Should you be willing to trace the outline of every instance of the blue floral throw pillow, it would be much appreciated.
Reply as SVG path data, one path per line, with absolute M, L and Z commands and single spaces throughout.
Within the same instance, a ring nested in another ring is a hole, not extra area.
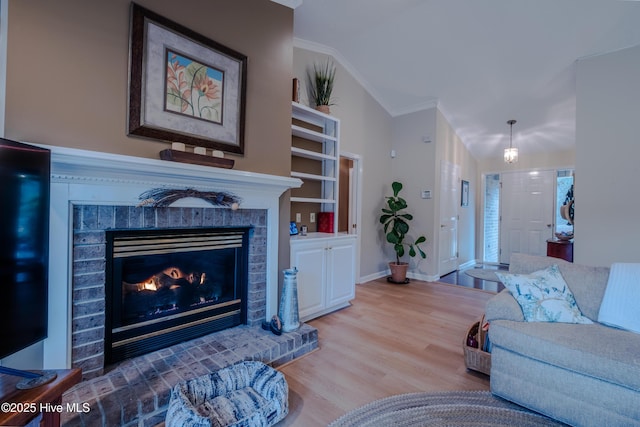
M 589 319 L 581 314 L 574 297 L 559 270 L 558 266 L 554 264 L 546 269 L 537 271 L 530 274 L 516 274 L 496 272 L 497 276 L 518 302 L 523 312 L 526 322 L 553 322 L 587 324 L 594 323 Z

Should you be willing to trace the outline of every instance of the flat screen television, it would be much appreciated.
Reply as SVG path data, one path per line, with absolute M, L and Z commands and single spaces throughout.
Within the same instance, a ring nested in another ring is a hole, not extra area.
M 50 150 L 0 138 L 0 338 L 0 358 L 3 358 L 46 338 L 47 334 L 49 221 L 50 177 Z

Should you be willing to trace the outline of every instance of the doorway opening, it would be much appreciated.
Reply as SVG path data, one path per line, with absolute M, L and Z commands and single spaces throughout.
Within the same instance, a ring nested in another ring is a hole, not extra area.
M 492 263 L 498 263 L 499 259 L 500 215 L 500 174 L 490 174 L 485 176 L 484 188 L 484 212 L 483 219 L 484 241 L 483 262 Z
M 503 220 L 501 213 L 503 202 L 507 201 L 500 199 L 506 197 L 516 197 L 517 195 L 511 188 L 503 194 L 502 177 L 500 173 L 486 174 L 483 181 L 484 189 L 483 232 L 483 263 L 501 263 L 501 240 Z M 573 198 L 574 169 L 561 169 L 551 173 L 555 174 L 556 178 L 555 182 L 546 193 L 553 197 L 553 207 L 551 207 L 551 199 L 544 203 L 535 203 L 536 207 L 540 207 L 549 205 L 549 209 L 554 209 L 553 214 L 549 221 L 544 221 L 543 228 L 550 231 L 551 227 L 554 232 L 573 232 L 573 225 L 561 216 L 561 208 L 563 204 L 567 204 L 568 200 Z M 531 172 L 513 172 L 514 176 L 533 177 L 542 176 L 542 172 L 535 171 Z M 531 252 L 532 248 L 523 246 L 515 250 L 520 251 Z M 535 191 L 537 195 L 545 192 Z M 543 238 L 552 237 L 551 233 Z M 544 211 L 539 213 L 544 216 Z M 508 215 L 513 216 L 513 212 Z M 524 193 L 526 197 L 531 198 Z
M 360 235 L 359 231 L 360 227 L 362 207 L 362 159 L 360 155 L 347 152 L 340 152 L 339 186 L 338 215 L 338 233 L 357 234 L 356 255 L 356 281 L 358 281 L 360 274 Z

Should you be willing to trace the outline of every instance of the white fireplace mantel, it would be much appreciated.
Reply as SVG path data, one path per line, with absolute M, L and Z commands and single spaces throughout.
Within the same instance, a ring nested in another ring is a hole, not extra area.
M 50 267 L 49 274 L 49 336 L 44 342 L 44 369 L 70 367 L 71 363 L 72 257 L 72 214 L 74 205 L 93 204 L 136 206 L 141 202 L 140 195 L 146 191 L 158 188 L 185 189 L 190 188 L 202 191 L 226 191 L 240 198 L 240 209 L 265 209 L 267 213 L 267 319 L 277 313 L 279 210 L 279 198 L 287 189 L 300 187 L 303 183 L 299 179 L 272 175 L 113 154 L 68 148 L 40 145 L 52 151 L 51 172 Z M 172 206 L 193 207 L 212 207 L 206 201 L 193 198 L 179 200 Z

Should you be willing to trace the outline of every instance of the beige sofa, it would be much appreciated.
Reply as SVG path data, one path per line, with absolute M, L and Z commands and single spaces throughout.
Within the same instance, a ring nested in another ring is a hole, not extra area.
M 508 272 L 527 274 L 557 264 L 583 315 L 593 320 L 594 324 L 581 324 L 525 322 L 521 307 L 506 289 L 487 302 L 486 319 L 490 322 L 489 337 L 492 343 L 491 391 L 496 395 L 563 422 L 577 426 L 640 426 L 640 334 L 610 327 L 597 323 L 599 309 L 608 280 L 609 268 L 582 266 L 554 258 L 513 254 Z

